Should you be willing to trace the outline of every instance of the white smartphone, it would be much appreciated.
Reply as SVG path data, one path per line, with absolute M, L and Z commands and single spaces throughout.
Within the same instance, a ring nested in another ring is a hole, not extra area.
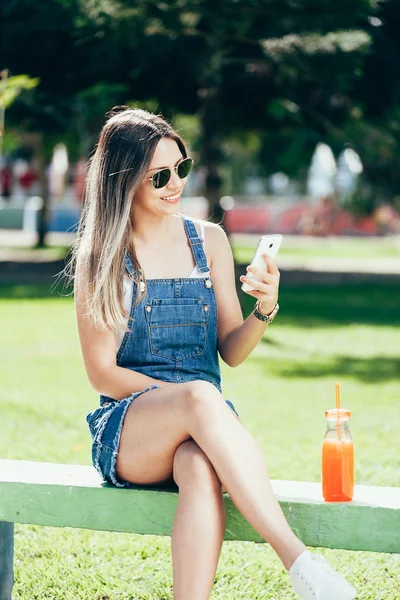
M 272 235 L 261 236 L 250 266 L 253 266 L 262 270 L 266 270 L 266 265 L 265 260 L 261 257 L 264 253 L 270 256 L 274 260 L 275 260 L 282 242 L 283 236 L 279 234 Z M 242 290 L 246 292 L 254 289 L 249 283 L 244 282 L 241 287 Z M 251 280 L 259 281 L 259 278 L 254 274 L 248 271 L 246 275 Z

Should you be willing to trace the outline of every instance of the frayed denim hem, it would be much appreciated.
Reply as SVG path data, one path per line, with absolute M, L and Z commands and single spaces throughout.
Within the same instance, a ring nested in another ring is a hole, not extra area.
M 117 478 L 116 471 L 116 465 L 119 448 L 121 434 L 124 421 L 128 408 L 135 399 L 143 393 L 162 387 L 154 383 L 153 385 L 138 392 L 131 394 L 131 396 L 115 402 L 115 406 L 102 416 L 102 421 L 94 439 L 92 449 L 92 456 L 93 464 L 96 469 L 107 482 L 115 486 L 124 488 L 135 487 L 135 484 Z M 112 416 L 116 410 L 120 409 L 123 404 L 124 406 L 118 421 L 118 426 L 114 434 L 112 431 L 107 432 L 107 442 L 105 445 L 103 438 Z

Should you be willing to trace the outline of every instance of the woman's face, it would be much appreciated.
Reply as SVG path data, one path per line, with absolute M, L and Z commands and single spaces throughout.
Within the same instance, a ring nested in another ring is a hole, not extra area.
M 134 197 L 132 207 L 133 211 L 142 210 L 161 216 L 176 213 L 179 209 L 180 199 L 186 180 L 180 178 L 174 169 L 184 158 L 175 140 L 164 137 L 159 140 L 154 153 L 151 163 L 144 179 L 140 185 Z M 170 179 L 165 187 L 158 189 L 154 188 L 150 179 L 153 174 L 164 168 L 170 168 L 172 173 Z

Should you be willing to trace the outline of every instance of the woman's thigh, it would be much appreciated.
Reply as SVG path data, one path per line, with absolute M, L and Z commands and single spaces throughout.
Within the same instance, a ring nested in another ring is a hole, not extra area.
M 225 405 L 222 396 L 214 386 L 205 382 L 196 381 L 180 384 L 172 384 L 146 392 L 133 401 L 126 414 L 122 428 L 116 465 L 116 469 L 118 477 L 129 482 L 139 484 L 150 484 L 164 482 L 171 479 L 173 470 L 173 461 L 176 450 L 181 443 L 191 438 L 190 431 L 190 423 L 191 407 L 199 401 L 204 404 L 204 410 L 207 410 L 207 404 L 219 401 Z

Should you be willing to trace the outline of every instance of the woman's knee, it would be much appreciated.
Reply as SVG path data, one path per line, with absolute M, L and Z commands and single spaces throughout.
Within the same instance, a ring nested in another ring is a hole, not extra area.
M 214 385 L 206 381 L 200 380 L 196 380 L 182 384 L 184 395 L 185 408 L 188 410 L 195 410 L 199 409 L 203 411 L 207 409 L 211 409 L 225 404 L 222 395 Z
M 211 485 L 220 488 L 221 483 L 210 461 L 206 455 L 196 443 L 192 440 L 187 440 L 178 447 L 175 453 L 173 461 L 173 477 L 176 484 L 180 487 L 187 484 L 193 489 L 197 482 L 202 489 L 204 489 Z

